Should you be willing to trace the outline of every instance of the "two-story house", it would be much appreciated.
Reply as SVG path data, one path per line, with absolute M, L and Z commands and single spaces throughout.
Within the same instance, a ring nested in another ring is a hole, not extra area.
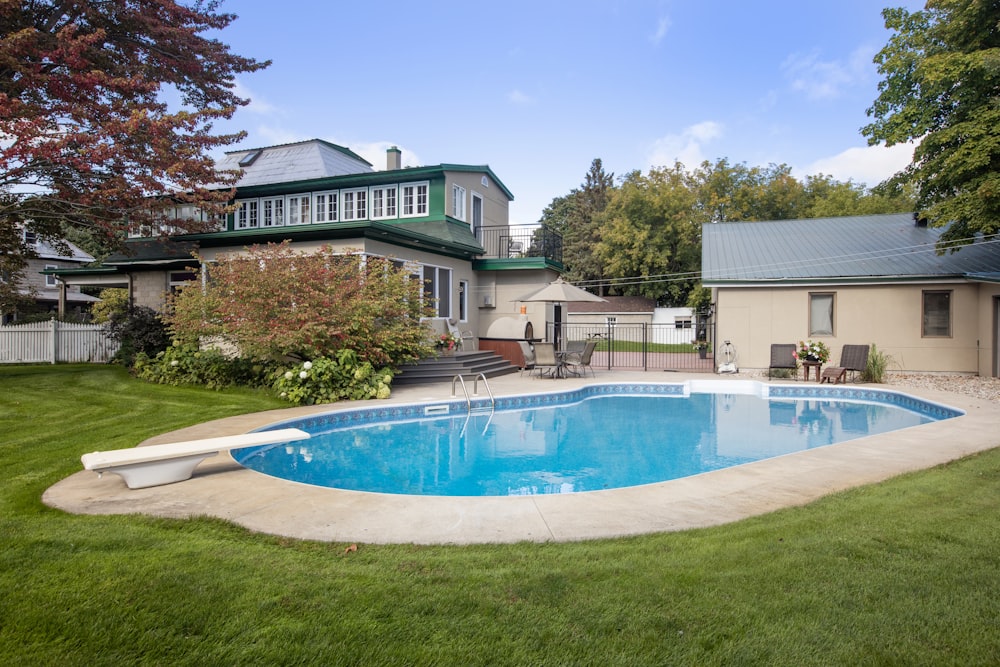
M 521 315 L 515 298 L 556 278 L 563 267 L 561 237 L 546 228 L 509 225 L 509 205 L 514 196 L 488 166 L 451 164 L 403 168 L 399 148 L 388 149 L 385 168 L 380 170 L 347 148 L 316 139 L 302 142 L 228 153 L 218 168 L 242 170 L 230 215 L 218 222 L 216 231 L 156 238 L 152 229 L 133 230 L 125 252 L 110 257 L 98 268 L 60 273 L 67 283 L 126 287 L 134 304 L 161 308 L 167 292 L 190 279 L 194 252 L 209 263 L 221 255 L 241 252 L 246 246 L 291 240 L 293 247 L 304 251 L 326 245 L 347 251 L 394 258 L 425 284 L 425 294 L 436 303 L 438 324 L 453 320 L 455 325 L 478 336 L 497 318 Z M 546 318 L 552 318 L 552 306 L 531 303 L 525 314 L 536 331 L 544 331 Z M 173 215 L 186 218 L 198 212 L 179 208 Z
M 24 282 L 20 289 L 34 301 L 33 312 L 18 312 L 0 313 L 0 325 L 13 323 L 29 314 L 50 313 L 62 315 L 82 315 L 97 298 L 83 293 L 78 286 L 67 286 L 51 272 L 64 269 L 71 269 L 95 262 L 94 258 L 67 240 L 57 245 L 40 238 L 32 230 L 22 229 L 21 233 L 25 247 L 32 249 L 35 255 L 28 258 L 24 273 Z

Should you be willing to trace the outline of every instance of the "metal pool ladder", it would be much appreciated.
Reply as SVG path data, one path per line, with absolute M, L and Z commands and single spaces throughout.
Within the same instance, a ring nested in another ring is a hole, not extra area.
M 481 372 L 476 375 L 473 390 L 473 395 L 479 395 L 478 384 L 480 378 L 481 378 L 490 397 L 490 407 L 491 411 L 495 409 L 495 399 L 486 377 L 484 373 Z M 452 384 L 452 397 L 457 396 L 456 389 L 456 383 L 461 383 L 467 403 L 467 407 L 470 412 L 472 411 L 471 399 L 464 378 L 460 373 L 453 377 Z
M 484 435 L 489 427 L 495 410 L 495 398 L 484 373 L 479 373 L 475 378 L 473 390 L 473 395 L 478 395 L 478 382 L 481 377 L 490 397 L 490 404 L 476 410 L 484 413 L 488 408 L 489 412 L 489 418 L 482 431 Z M 456 389 L 456 383 L 461 383 L 465 396 L 468 410 L 466 419 L 461 432 L 460 437 L 464 436 L 470 420 L 474 412 L 467 386 L 463 377 L 460 373 L 453 377 L 452 386 L 452 396 L 457 396 Z

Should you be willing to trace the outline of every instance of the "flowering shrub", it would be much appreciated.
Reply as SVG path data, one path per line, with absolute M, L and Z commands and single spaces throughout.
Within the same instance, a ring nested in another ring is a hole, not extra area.
M 436 341 L 436 347 L 439 351 L 448 350 L 454 350 L 460 342 L 460 337 L 455 333 L 446 333 L 440 335 Z
M 830 357 L 830 352 L 828 347 L 822 342 L 814 342 L 810 340 L 805 342 L 799 341 L 797 350 L 795 354 L 796 358 L 800 361 L 816 361 L 826 363 Z
M 217 350 L 210 349 L 202 350 L 195 344 L 185 344 L 175 340 L 171 346 L 152 357 L 142 353 L 136 355 L 133 370 L 136 376 L 150 382 L 172 385 L 194 384 L 214 389 L 235 385 L 250 386 L 266 386 L 272 367 L 263 362 L 229 357 Z
M 388 369 L 375 369 L 370 362 L 360 360 L 354 350 L 344 349 L 339 351 L 332 357 L 320 357 L 279 371 L 276 375 L 273 386 L 281 398 L 297 405 L 308 405 L 346 400 L 382 399 L 390 397 L 390 385 L 395 371 Z

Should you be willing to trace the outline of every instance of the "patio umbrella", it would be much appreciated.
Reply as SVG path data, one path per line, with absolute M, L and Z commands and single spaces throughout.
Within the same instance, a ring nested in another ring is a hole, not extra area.
M 561 277 L 538 290 L 514 300 L 524 302 L 544 302 L 553 303 L 576 302 L 606 302 L 607 300 L 563 281 Z M 554 336 L 557 346 L 561 345 L 561 322 L 554 322 Z
M 595 295 L 564 281 L 560 277 L 556 281 L 549 283 L 544 287 L 534 292 L 514 300 L 516 301 L 527 302 L 550 302 L 554 303 L 569 302 L 606 302 L 607 300 L 599 296 Z

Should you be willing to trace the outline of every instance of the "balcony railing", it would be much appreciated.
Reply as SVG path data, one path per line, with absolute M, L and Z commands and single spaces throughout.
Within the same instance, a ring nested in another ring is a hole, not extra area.
M 478 230 L 477 237 L 485 250 L 483 259 L 512 259 L 526 257 L 542 257 L 557 262 L 562 263 L 563 240 L 561 235 L 549 228 L 530 225 L 512 225 L 483 227 Z

